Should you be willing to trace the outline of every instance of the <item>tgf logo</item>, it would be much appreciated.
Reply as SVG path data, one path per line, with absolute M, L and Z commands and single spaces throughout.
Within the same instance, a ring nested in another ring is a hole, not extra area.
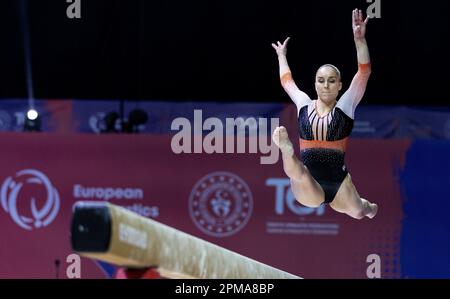
M 266 185 L 275 187 L 275 213 L 279 215 L 284 215 L 285 205 L 289 208 L 290 211 L 297 215 L 301 216 L 313 214 L 315 213 L 318 217 L 319 216 L 323 215 L 325 211 L 325 207 L 323 205 L 317 208 L 311 208 L 298 205 L 296 200 L 291 190 L 290 185 L 290 179 L 272 178 L 266 180 Z

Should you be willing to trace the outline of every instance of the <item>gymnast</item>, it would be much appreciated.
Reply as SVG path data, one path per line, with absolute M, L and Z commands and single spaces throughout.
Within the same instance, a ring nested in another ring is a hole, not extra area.
M 371 203 L 359 195 L 346 168 L 344 160 L 347 142 L 353 128 L 355 109 L 363 97 L 371 71 L 369 52 L 365 36 L 368 17 L 364 20 L 361 10 L 355 9 L 352 13 L 352 25 L 358 63 L 358 70 L 346 92 L 337 100 L 338 94 L 342 87 L 340 71 L 334 65 L 328 64 L 322 65 L 318 70 L 315 77 L 315 87 L 317 94 L 317 100 L 311 100 L 308 95 L 298 88 L 292 77 L 286 56 L 289 37 L 282 43 L 272 44 L 278 56 L 281 85 L 297 107 L 300 150 L 301 161 L 297 158 L 285 127 L 277 127 L 273 133 L 273 141 L 280 149 L 282 153 L 283 167 L 286 174 L 290 179 L 291 189 L 297 201 L 305 206 L 314 208 L 322 205 L 328 205 L 336 211 L 357 219 L 361 219 L 365 217 L 372 218 L 377 214 L 378 208 L 377 204 Z

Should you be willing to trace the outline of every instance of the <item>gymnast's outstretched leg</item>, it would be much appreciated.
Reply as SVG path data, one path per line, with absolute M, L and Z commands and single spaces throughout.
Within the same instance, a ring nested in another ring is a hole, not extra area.
M 319 207 L 324 200 L 324 192 L 322 188 L 312 176 L 306 166 L 295 156 L 293 145 L 289 138 L 286 128 L 282 126 L 275 129 L 272 136 L 274 143 L 281 149 L 284 170 L 286 174 L 290 179 L 291 183 L 291 189 L 297 201 L 303 205 L 310 207 Z
M 329 204 L 333 209 L 339 212 L 344 213 L 356 219 L 361 219 L 365 217 L 372 218 L 377 214 L 378 210 L 378 205 L 374 203 L 371 203 L 365 199 L 360 197 L 352 181 L 350 174 L 349 173 L 344 180 L 338 191 L 334 200 Z

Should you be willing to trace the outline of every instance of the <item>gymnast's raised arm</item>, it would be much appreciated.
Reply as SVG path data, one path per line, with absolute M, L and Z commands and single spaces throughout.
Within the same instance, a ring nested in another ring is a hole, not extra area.
M 351 83 L 349 88 L 342 96 L 338 103 L 338 105 L 346 114 L 352 118 L 354 118 L 354 111 L 361 100 L 366 89 L 367 83 L 371 73 L 371 64 L 368 47 L 365 36 L 366 30 L 366 26 L 369 20 L 368 16 L 364 21 L 362 11 L 356 9 L 352 11 L 352 24 L 355 46 L 356 46 L 358 66 L 358 70 Z
M 276 44 L 272 42 L 272 46 L 275 50 L 278 56 L 279 66 L 279 71 L 281 84 L 284 89 L 291 99 L 296 105 L 298 111 L 303 106 L 309 104 L 311 100 L 308 95 L 299 89 L 294 81 L 288 64 L 286 55 L 287 53 L 287 45 L 290 38 L 289 36 L 283 43 L 277 42 Z

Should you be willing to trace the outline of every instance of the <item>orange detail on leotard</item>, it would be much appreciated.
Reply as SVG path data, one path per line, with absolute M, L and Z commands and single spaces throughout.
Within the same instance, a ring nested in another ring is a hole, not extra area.
M 344 152 L 345 152 L 347 145 L 348 141 L 348 137 L 345 138 L 340 140 L 335 141 L 315 140 L 307 140 L 300 138 L 299 140 L 300 146 L 300 150 L 315 148 L 322 148 L 338 150 Z

